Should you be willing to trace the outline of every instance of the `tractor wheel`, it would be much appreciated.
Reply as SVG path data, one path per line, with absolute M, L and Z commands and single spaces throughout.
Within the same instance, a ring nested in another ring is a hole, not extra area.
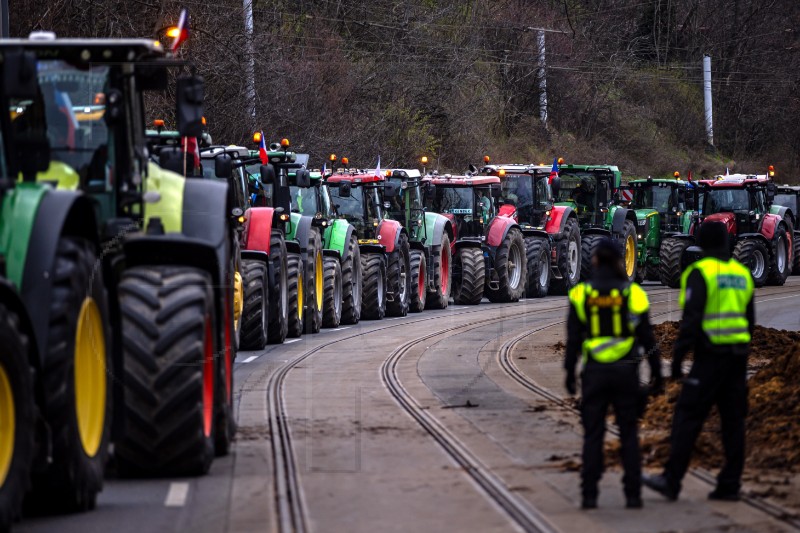
M 306 284 L 303 270 L 302 258 L 299 254 L 289 253 L 287 257 L 288 299 L 289 322 L 288 325 L 288 336 L 294 338 L 300 337 L 303 332 L 306 296 L 305 292 Z
M 530 237 L 525 239 L 525 246 L 527 258 L 527 270 L 526 293 L 527 297 L 534 298 L 541 298 L 546 296 L 549 290 L 551 281 L 550 256 L 550 245 L 548 240 L 538 237 Z
M 800 232 L 795 232 L 793 236 L 793 247 L 794 251 L 793 258 L 793 264 L 792 275 L 800 275 Z
M 0 303 L 0 344 L 3 348 L 0 352 L 0 531 L 9 531 L 12 523 L 20 514 L 23 498 L 29 486 L 34 447 L 35 419 L 34 390 L 31 380 L 31 371 L 28 355 L 28 340 L 20 331 L 19 317 Z
M 42 415 L 49 428 L 52 448 L 52 463 L 43 473 L 33 475 L 33 490 L 26 503 L 34 511 L 44 506 L 57 507 L 61 510 L 88 510 L 94 508 L 97 494 L 102 489 L 110 432 L 112 389 L 110 381 L 111 353 L 105 292 L 98 258 L 92 245 L 85 239 L 63 237 L 59 242 L 52 271 L 53 280 L 49 313 L 49 331 L 41 380 L 43 395 Z
M 324 279 L 323 290 L 324 296 L 322 310 L 322 326 L 326 328 L 335 328 L 339 327 L 342 316 L 342 275 L 340 262 L 338 258 L 334 257 L 324 257 Z
M 201 475 L 208 471 L 215 452 L 215 407 L 220 390 L 216 365 L 215 326 L 216 322 L 211 279 L 205 272 L 189 267 L 136 267 L 125 272 L 120 285 L 122 324 L 125 363 L 126 435 L 114 445 L 118 466 L 123 475 Z
M 671 238 L 667 238 L 662 241 L 659 253 L 659 278 L 662 284 L 672 288 L 679 288 L 682 274 L 681 259 L 684 252 L 692 243 L 689 239 Z
M 792 267 L 790 263 L 792 244 L 787 236 L 786 228 L 782 225 L 779 225 L 775 232 L 771 243 L 770 264 L 767 284 L 780 286 L 784 285 L 791 271 Z
M 216 381 L 217 385 L 215 407 L 215 428 L 214 439 L 215 455 L 219 457 L 226 456 L 229 452 L 236 430 L 235 418 L 233 412 L 233 363 L 236 353 L 236 348 L 233 340 L 236 336 L 233 298 L 231 294 L 224 302 L 224 333 L 222 357 L 218 366 L 218 371 Z
M 356 324 L 360 321 L 362 306 L 362 292 L 363 282 L 362 263 L 356 235 L 351 235 L 347 244 L 347 256 L 343 259 L 341 264 L 342 280 L 342 303 L 341 324 Z
M 361 310 L 361 318 L 365 319 L 380 320 L 384 318 L 386 310 L 386 273 L 383 254 L 371 253 L 361 255 L 361 270 L 363 274 L 363 292 Z
M 386 311 L 388 316 L 402 317 L 407 315 L 409 309 L 411 285 L 410 253 L 408 239 L 405 233 L 401 233 L 398 243 L 394 251 L 389 254 L 387 272 L 387 285 L 388 293 L 392 295 L 392 300 L 387 300 L 386 307 Z
M 285 341 L 288 331 L 288 280 L 287 251 L 283 235 L 277 230 L 273 230 L 271 236 L 269 263 L 269 286 L 267 292 L 269 297 L 268 328 L 268 343 L 273 344 L 281 344 Z
M 637 274 L 638 252 L 636 226 L 631 220 L 624 220 L 622 233 L 619 239 L 623 252 L 623 264 L 629 281 L 633 282 Z
M 267 327 L 269 315 L 269 299 L 268 268 L 264 261 L 243 259 L 242 264 L 243 275 L 244 305 L 240 330 L 240 349 L 245 350 L 261 350 L 267 345 Z
M 305 272 L 306 287 L 305 296 L 306 309 L 305 316 L 305 332 L 314 334 L 319 333 L 322 326 L 323 315 L 324 285 L 324 261 L 320 233 L 316 228 L 312 228 L 309 233 L 308 254 Z
M 504 240 L 495 252 L 494 265 L 499 281 L 498 289 L 493 289 L 487 285 L 486 290 L 486 295 L 491 302 L 517 302 L 525 293 L 525 285 L 527 274 L 527 259 L 524 240 L 521 232 L 515 228 L 511 228 L 507 234 Z
M 420 250 L 410 250 L 410 268 L 411 290 L 409 311 L 416 313 L 422 312 L 425 308 L 427 293 L 427 264 L 424 252 Z
M 442 241 L 441 245 L 432 247 L 431 252 L 431 259 L 433 263 L 433 283 L 435 290 L 428 293 L 426 301 L 426 309 L 446 309 L 448 305 L 451 291 L 451 278 L 452 274 L 451 263 L 451 253 L 449 235 L 445 232 L 442 237 Z
M 660 281 L 660 270 L 659 265 L 655 265 L 648 263 L 645 268 L 645 280 L 650 281 Z
M 584 261 L 582 255 L 582 238 L 577 221 L 573 218 L 569 218 L 566 223 L 562 239 L 556 243 L 557 257 L 557 265 L 562 277 L 559 279 L 552 279 L 551 284 L 551 291 L 553 294 L 566 295 L 582 278 Z
M 593 271 L 591 259 L 594 254 L 595 250 L 600 242 L 605 236 L 600 234 L 590 234 L 581 236 L 581 280 L 585 281 L 591 279 Z
M 733 251 L 733 258 L 737 260 L 749 268 L 754 282 L 755 287 L 763 287 L 766 283 L 769 272 L 769 254 L 764 243 L 759 240 L 753 239 L 741 239 L 736 245 Z
M 454 269 L 452 293 L 455 304 L 478 305 L 483 297 L 485 281 L 485 262 L 482 250 L 476 247 L 464 247 L 457 250 L 454 263 Z

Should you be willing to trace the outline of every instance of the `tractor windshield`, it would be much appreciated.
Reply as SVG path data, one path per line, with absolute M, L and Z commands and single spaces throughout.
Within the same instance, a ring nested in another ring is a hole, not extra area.
M 533 205 L 532 176 L 526 174 L 518 175 L 507 174 L 501 183 L 501 196 L 504 203 L 510 204 L 516 207 L 518 212 L 532 209 Z
M 428 206 L 431 211 L 440 213 L 451 219 L 457 226 L 459 235 L 466 237 L 473 237 L 483 235 L 483 226 L 496 215 L 496 206 L 492 196 L 490 187 L 454 187 L 443 185 L 436 185 L 434 194 L 428 197 Z
M 751 206 L 749 193 L 747 189 L 724 188 L 709 188 L 705 191 L 704 198 L 704 205 L 703 214 L 708 215 L 716 213 L 733 212 L 748 212 Z
M 420 186 L 418 179 L 406 180 L 396 177 L 390 177 L 389 181 L 396 186 L 397 193 L 389 202 L 390 207 L 388 211 L 388 216 L 405 224 L 409 224 L 412 221 L 419 219 L 422 213 L 423 209 Z M 402 187 L 405 182 L 405 188 Z
M 635 187 L 634 192 L 632 207 L 636 209 L 648 208 L 653 209 L 661 213 L 670 212 L 674 205 L 673 189 L 666 184 L 652 184 L 644 186 Z
M 330 212 L 330 200 L 326 188 L 324 192 L 322 186 L 306 187 L 290 186 L 291 197 L 292 201 L 292 211 L 307 216 L 314 216 L 318 213 L 327 216 Z
M 558 197 L 555 201 L 564 202 L 573 202 L 588 209 L 593 209 L 595 193 L 597 182 L 596 176 L 590 172 L 565 172 L 560 174 L 560 189 Z
M 13 99 L 10 103 L 10 111 L 14 135 L 27 136 L 37 131 L 46 133 L 50 146 L 52 160 L 64 163 L 60 166 L 51 165 L 48 171 L 39 175 L 40 180 L 56 181 L 64 188 L 75 189 L 82 183 L 102 186 L 110 181 L 113 171 L 109 150 L 113 145 L 112 135 L 104 120 L 106 92 L 109 88 L 109 66 L 93 66 L 85 70 L 80 70 L 61 60 L 44 60 L 37 63 L 39 86 L 38 95 L 33 99 L 25 100 Z
M 779 194 L 776 194 L 773 203 L 775 205 L 791 208 L 794 213 L 798 213 L 798 207 L 797 196 L 793 194 L 788 194 L 783 193 Z
M 249 164 L 244 167 L 245 174 L 250 203 L 252 206 L 267 207 L 273 206 L 273 184 L 265 184 L 261 181 L 260 174 L 260 170 L 261 162 L 253 164 Z
M 354 226 L 360 236 L 364 236 L 369 225 L 377 225 L 381 218 L 380 206 L 377 187 L 360 185 L 353 183 L 350 190 L 350 196 L 340 196 L 339 183 L 330 183 L 331 198 L 335 205 L 338 214 Z
M 435 195 L 430 199 L 432 200 L 431 211 L 438 212 L 444 214 L 451 214 L 472 216 L 474 210 L 472 189 L 467 187 L 448 187 L 439 185 L 435 188 Z

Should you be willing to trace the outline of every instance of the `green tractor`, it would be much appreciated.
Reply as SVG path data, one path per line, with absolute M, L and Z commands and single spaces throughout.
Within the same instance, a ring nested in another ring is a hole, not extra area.
M 0 55 L 22 54 L 25 59 L 18 76 L 36 86 L 25 95 L 8 92 L 10 152 L 23 168 L 11 167 L 9 174 L 23 179 L 3 200 L 3 251 L 7 278 L 15 285 L 31 318 L 34 344 L 39 354 L 35 373 L 40 391 L 36 422 L 34 471 L 28 500 L 33 508 L 56 504 L 73 509 L 91 509 L 102 484 L 109 439 L 115 440 L 115 460 L 120 472 L 141 474 L 203 474 L 215 456 L 227 453 L 233 436 L 232 382 L 234 318 L 234 255 L 229 244 L 229 209 L 225 184 L 186 179 L 148 161 L 141 92 L 167 88 L 167 68 L 182 64 L 167 56 L 160 44 L 150 40 L 56 39 L 49 34 L 36 39 L 2 41 Z M 177 122 L 182 135 L 200 135 L 204 82 L 195 75 L 182 75 L 177 80 Z
M 617 166 L 605 165 L 569 165 L 559 166 L 560 188 L 556 200 L 556 205 L 571 207 L 577 216 L 581 237 L 581 280 L 590 279 L 592 271 L 591 257 L 598 243 L 605 237 L 610 237 L 619 242 L 624 254 L 624 266 L 629 280 L 633 281 L 636 275 L 638 238 L 636 214 L 631 210 L 615 203 L 615 194 L 621 184 L 621 173 Z
M 798 229 L 798 222 L 797 217 L 800 212 L 800 186 L 779 185 L 777 188 L 773 203 L 770 209 L 770 213 L 777 213 L 779 207 L 785 207 L 790 217 L 792 232 L 793 253 L 792 270 L 792 275 L 800 275 L 800 229 Z
M 445 309 L 448 305 L 451 288 L 451 245 L 454 241 L 453 225 L 448 218 L 437 213 L 426 211 L 423 205 L 424 199 L 421 191 L 422 177 L 418 169 L 395 169 L 387 171 L 387 180 L 394 185 L 398 193 L 390 200 L 387 214 L 390 218 L 400 221 L 407 230 L 409 235 L 411 288 L 410 311 L 419 313 L 425 309 Z
M 679 175 L 676 171 L 674 179 L 643 179 L 630 181 L 628 185 L 631 195 L 630 207 L 636 213 L 638 233 L 638 256 L 636 280 L 640 282 L 645 280 L 658 281 L 670 287 L 677 287 L 680 281 L 681 259 L 684 249 L 694 242 L 690 232 L 699 215 L 695 210 L 697 205 L 696 188 L 689 182 L 679 179 Z

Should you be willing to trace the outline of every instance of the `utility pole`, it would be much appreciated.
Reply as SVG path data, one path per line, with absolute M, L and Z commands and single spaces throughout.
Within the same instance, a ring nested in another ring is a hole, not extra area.
M 250 119 L 252 119 L 252 126 L 257 126 L 256 121 L 256 99 L 255 76 L 255 57 L 253 37 L 254 33 L 253 10 L 253 0 L 243 0 L 244 23 L 246 40 L 245 46 L 246 62 L 245 74 L 246 80 L 246 93 L 247 107 Z
M 539 80 L 539 105 L 540 119 L 546 127 L 548 114 L 547 109 L 546 67 L 545 42 L 545 31 L 540 28 L 537 32 L 538 54 L 538 67 L 537 76 Z
M 10 38 L 9 10 L 8 5 L 8 0 L 0 0 L 0 38 Z
M 706 131 L 708 148 L 712 151 L 714 150 L 713 127 L 712 101 L 711 80 L 711 60 L 710 56 L 706 55 L 703 58 L 703 80 L 704 96 L 705 118 Z

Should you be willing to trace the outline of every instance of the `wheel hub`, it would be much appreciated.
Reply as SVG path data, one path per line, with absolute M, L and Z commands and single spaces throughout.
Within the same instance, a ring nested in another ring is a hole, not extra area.
M 509 285 L 512 289 L 518 287 L 521 277 L 521 273 L 518 266 L 521 262 L 521 253 L 517 245 L 512 245 L 510 251 L 508 261 L 508 273 Z
M 74 365 L 75 408 L 81 442 L 86 456 L 95 457 L 101 443 L 105 426 L 106 402 L 106 348 L 102 321 L 99 309 L 93 298 L 87 296 L 82 303 L 77 323 L 75 344 Z
M 573 279 L 578 275 L 578 264 L 579 256 L 578 245 L 575 240 L 570 240 L 568 246 L 567 256 L 568 272 L 568 278 Z
M 318 252 L 316 256 L 315 265 L 315 295 L 317 310 L 321 310 L 323 306 L 324 290 L 324 274 L 322 253 Z
M 15 438 L 15 407 L 13 391 L 11 385 L 10 380 L 4 367 L 0 365 L 0 488 L 4 485 L 13 457 Z
M 634 273 L 636 260 L 636 244 L 633 235 L 628 235 L 625 242 L 625 266 L 628 277 L 632 277 Z

